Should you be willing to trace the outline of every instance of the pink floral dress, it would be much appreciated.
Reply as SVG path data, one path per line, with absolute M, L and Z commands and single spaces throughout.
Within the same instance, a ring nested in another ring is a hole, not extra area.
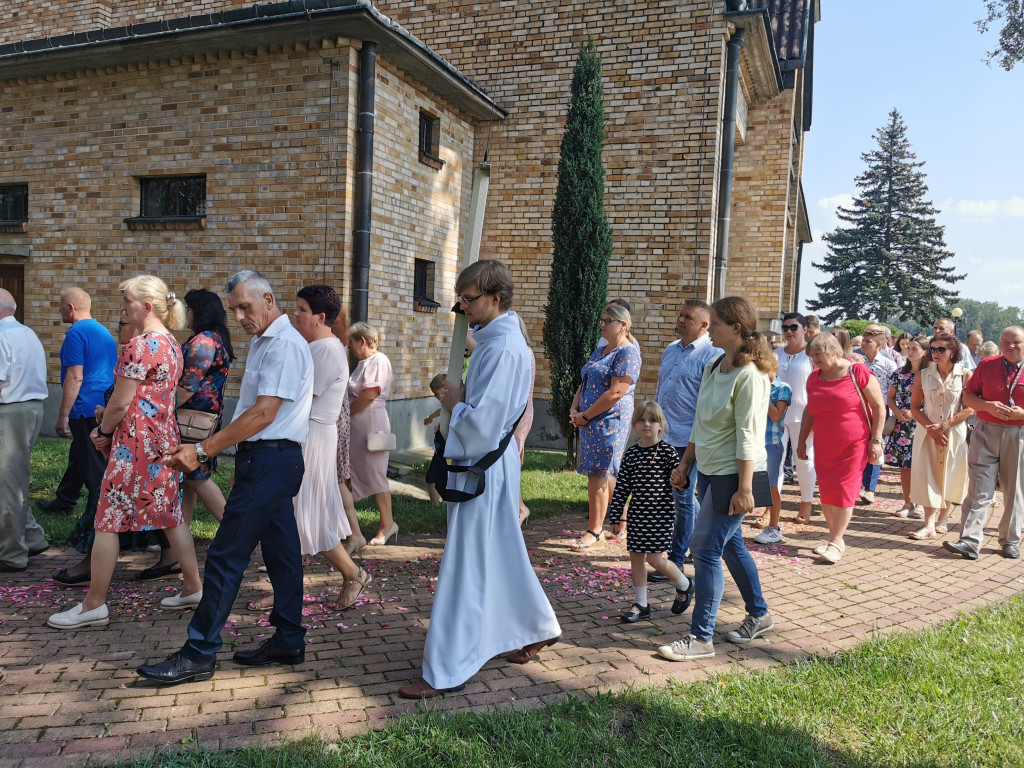
M 171 448 L 181 443 L 175 415 L 175 390 L 183 369 L 182 349 L 173 338 L 161 332 L 148 331 L 126 343 L 118 361 L 114 376 L 137 380 L 139 384 L 126 414 L 114 431 L 108 463 L 103 480 L 95 520 L 95 530 L 115 533 L 173 528 L 183 523 L 179 491 L 179 473 L 161 464 L 160 460 Z

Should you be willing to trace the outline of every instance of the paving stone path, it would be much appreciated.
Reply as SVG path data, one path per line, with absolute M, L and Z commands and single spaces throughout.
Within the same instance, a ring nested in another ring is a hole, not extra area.
M 46 628 L 46 616 L 80 601 L 84 589 L 62 589 L 46 577 L 53 569 L 74 563 L 73 553 L 52 550 L 33 560 L 29 572 L 0 575 L 0 665 L 7 671 L 0 690 L 0 766 L 71 766 L 145 756 L 160 748 L 201 745 L 213 749 L 276 743 L 317 732 L 331 740 L 367 731 L 394 717 L 418 711 L 419 704 L 398 699 L 396 689 L 417 676 L 443 540 L 439 536 L 401 536 L 399 544 L 365 550 L 363 562 L 375 581 L 357 608 L 338 613 L 331 605 L 341 581 L 319 560 L 307 569 L 307 654 L 302 667 L 243 668 L 230 661 L 233 648 L 251 646 L 269 634 L 268 613 L 247 607 L 270 585 L 253 562 L 224 634 L 226 644 L 213 680 L 167 688 L 153 687 L 135 676 L 135 666 L 173 653 L 183 641 L 189 612 L 160 610 L 158 600 L 180 588 L 177 581 L 139 583 L 131 579 L 153 556 L 137 555 L 123 559 L 111 591 L 111 626 L 70 632 Z M 836 566 L 815 565 L 810 549 L 823 540 L 824 522 L 818 514 L 809 526 L 794 524 L 795 486 L 785 488 L 784 545 L 758 546 L 751 541 L 757 529 L 744 525 L 777 630 L 743 648 L 716 638 L 717 657 L 692 663 L 670 663 L 657 656 L 655 648 L 689 631 L 689 615 L 671 616 L 672 586 L 661 584 L 651 587 L 652 621 L 623 626 L 617 615 L 633 602 L 625 550 L 619 541 L 585 554 L 570 553 L 565 543 L 582 522 L 568 519 L 536 521 L 524 530 L 527 544 L 563 627 L 564 640 L 524 667 L 493 659 L 458 693 L 431 705 L 452 710 L 499 706 L 536 707 L 574 693 L 703 678 L 710 673 L 755 669 L 846 648 L 878 632 L 920 629 L 954 617 L 957 612 L 1024 594 L 1024 564 L 998 556 L 992 528 L 980 561 L 971 563 L 943 552 L 938 541 L 917 542 L 906 538 L 920 523 L 896 518 L 897 477 L 885 472 L 876 504 L 855 512 L 844 559 Z M 736 627 L 743 618 L 742 601 L 728 577 L 718 623 L 719 634 Z M 995 526 L 1002 507 L 995 507 L 991 524 Z

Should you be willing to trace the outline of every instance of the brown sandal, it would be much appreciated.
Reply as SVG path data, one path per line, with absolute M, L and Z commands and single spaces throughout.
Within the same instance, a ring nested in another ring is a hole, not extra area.
M 342 588 L 334 607 L 339 610 L 344 610 L 353 606 L 365 590 L 372 580 L 372 576 L 363 569 L 360 569 L 355 579 L 348 579 L 344 580 Z

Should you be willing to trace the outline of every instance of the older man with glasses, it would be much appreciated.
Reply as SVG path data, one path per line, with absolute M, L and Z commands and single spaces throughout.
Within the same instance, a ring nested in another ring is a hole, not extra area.
M 963 526 L 959 542 L 943 542 L 944 548 L 969 560 L 977 560 L 984 535 L 984 527 L 995 491 L 997 479 L 1003 494 L 1004 511 L 998 527 L 1000 552 L 1004 558 L 1015 559 L 1020 557 L 1019 549 L 1024 511 L 1024 472 L 1021 467 L 1024 453 L 1024 327 L 1009 326 L 1000 335 L 1001 355 L 982 360 L 965 388 L 964 404 L 977 412 L 979 420 L 972 437 L 968 454 L 968 489 L 963 505 Z

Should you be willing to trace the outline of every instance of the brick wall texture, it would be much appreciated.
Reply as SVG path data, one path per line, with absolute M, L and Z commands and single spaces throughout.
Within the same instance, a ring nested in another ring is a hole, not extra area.
M 725 0 L 672 0 L 471 2 L 448 0 L 383 0 L 377 6 L 482 87 L 510 113 L 506 121 L 470 126 L 384 63 L 379 67 L 371 319 L 380 322 L 398 374 L 395 398 L 423 395 L 423 378 L 443 364 L 449 317 L 411 312 L 412 257 L 436 259 L 442 305 L 450 296 L 474 167 L 486 150 L 493 169 L 481 255 L 509 259 L 517 278 L 517 301 L 538 352 L 538 397 L 546 393 L 546 365 L 540 343 L 551 255 L 550 216 L 556 185 L 559 147 L 578 45 L 593 34 L 602 58 L 607 126 L 605 203 L 614 236 L 609 296 L 624 296 L 634 305 L 634 331 L 643 346 L 646 363 L 637 397 L 653 396 L 660 350 L 672 340 L 673 319 L 683 298 L 711 298 L 726 43 L 731 31 L 723 15 Z M 39 298 L 56 288 L 54 277 L 87 252 L 98 283 L 112 283 L 154 259 L 174 278 L 185 279 L 188 261 L 200 261 L 214 283 L 255 253 L 273 253 L 272 278 L 291 291 L 311 272 L 325 269 L 347 281 L 354 153 L 335 152 L 336 163 L 325 166 L 328 76 L 318 57 L 301 49 L 224 55 L 213 62 L 184 62 L 41 84 L 4 84 L 4 104 L 16 104 L 15 113 L 0 114 L 0 129 L 11 125 L 19 139 L 10 143 L 41 181 L 57 166 L 54 189 L 44 191 L 40 215 L 59 228 L 72 200 L 76 216 L 91 217 L 90 239 L 46 237 L 32 223 L 33 261 L 42 273 L 33 288 Z M 757 98 L 744 77 L 749 122 L 737 144 L 728 287 L 755 302 L 764 321 L 793 307 L 798 199 L 803 146 L 799 133 L 802 80 L 774 98 Z M 134 195 L 131 175 L 158 164 L 162 170 L 203 166 L 230 190 L 231 203 L 214 196 L 207 232 L 125 233 L 119 221 Z M 0 9 L 0 43 L 72 30 L 91 3 L 82 1 L 74 19 L 60 17 L 56 2 L 18 2 Z M 237 0 L 131 0 L 121 3 L 94 2 L 94 15 L 107 8 L 110 25 L 229 9 L 242 4 Z M 415 133 L 406 133 L 421 108 L 442 110 L 444 169 L 435 172 L 415 159 Z M 348 73 L 336 82 L 335 140 L 354 144 L 355 54 L 348 46 Z M 81 167 L 111 167 L 122 171 L 95 200 L 95 175 Z M 133 116 L 119 131 L 100 125 L 114 112 Z M 324 258 L 322 222 L 325 209 L 331 218 L 329 258 Z M 209 131 L 222 131 L 221 151 L 203 145 Z M 274 114 L 303 104 L 301 121 Z M 326 204 L 322 190 L 329 176 L 333 194 Z M 109 200 L 119 195 L 123 206 L 112 214 Z

